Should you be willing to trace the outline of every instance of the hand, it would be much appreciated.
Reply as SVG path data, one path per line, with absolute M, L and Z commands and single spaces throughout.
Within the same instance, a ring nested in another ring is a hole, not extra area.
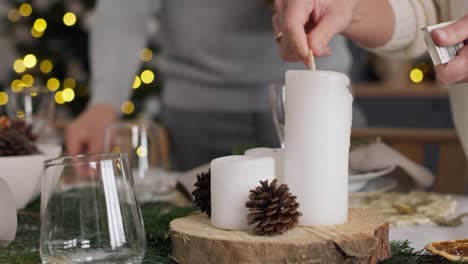
M 275 13 L 273 17 L 273 26 L 276 34 L 281 33 L 285 36 L 277 41 L 282 58 L 288 61 L 303 61 L 307 66 L 309 59 L 309 50 L 311 50 L 315 56 L 321 56 L 330 54 L 331 50 L 328 45 L 332 37 L 336 34 L 345 30 L 351 22 L 353 17 L 353 12 L 359 0 L 275 0 Z
M 99 105 L 98 104 L 90 107 L 84 112 L 74 121 L 67 126 L 66 131 L 66 144 L 68 155 L 74 155 L 88 153 L 95 153 L 102 152 L 104 136 L 106 128 L 117 120 L 117 114 L 112 106 L 103 104 Z
M 456 83 L 468 82 L 468 46 L 464 46 L 453 59 L 446 64 L 436 66 L 435 68 L 438 80 L 444 85 Z M 468 39 L 468 14 L 463 19 L 443 28 L 432 31 L 432 39 L 440 46 L 449 46 L 458 44 Z

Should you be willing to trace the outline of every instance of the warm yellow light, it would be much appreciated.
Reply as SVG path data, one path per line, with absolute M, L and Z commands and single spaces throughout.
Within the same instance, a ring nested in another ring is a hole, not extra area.
M 143 83 L 148 84 L 149 84 L 153 82 L 155 77 L 153 72 L 150 70 L 145 70 L 141 73 L 140 77 Z
M 37 18 L 39 19 L 36 19 L 33 25 L 33 28 L 38 32 L 44 32 L 46 30 L 47 26 L 47 22 L 42 18 Z
M 12 81 L 10 86 L 11 86 L 12 91 L 17 92 L 18 92 L 22 91 L 25 86 L 23 82 L 20 80 L 16 79 Z
M 117 146 L 118 147 L 114 147 L 112 150 L 113 153 L 120 153 L 121 152 L 121 148 Z
M 33 68 L 37 63 L 37 59 L 33 54 L 29 54 L 25 56 L 23 60 L 24 65 L 28 68 Z
M 0 92 L 0 105 L 5 105 L 7 104 L 9 99 L 8 94 L 4 92 Z
M 147 62 L 151 60 L 153 56 L 153 52 L 150 49 L 146 48 L 144 49 L 140 52 L 140 59 L 143 61 Z
M 411 70 L 410 74 L 410 78 L 412 82 L 416 83 L 420 83 L 424 79 L 424 75 L 422 71 L 420 69 L 414 68 L 416 69 Z
M 76 22 L 77 19 L 75 14 L 71 12 L 66 12 L 68 13 L 65 13 L 63 17 L 63 21 L 66 26 L 73 26 Z
M 62 98 L 67 102 L 72 102 L 75 97 L 75 92 L 70 88 L 65 88 L 62 92 Z
M 122 112 L 126 114 L 132 114 L 134 111 L 134 104 L 130 101 L 126 101 L 122 104 L 121 108 Z
M 136 75 L 132 86 L 133 89 L 138 89 L 141 85 L 141 79 L 137 76 Z
M 36 92 L 32 92 L 29 94 L 33 97 L 37 96 L 39 94 Z
M 56 78 L 51 78 L 49 79 L 48 80 L 46 85 L 47 87 L 50 91 L 56 91 L 60 86 L 60 81 Z
M 43 60 L 40 64 L 40 69 L 42 73 L 46 74 L 51 72 L 53 68 L 53 65 L 51 61 L 49 60 Z
M 33 76 L 29 74 L 25 74 L 21 79 L 21 80 L 25 87 L 31 87 L 34 83 L 34 78 Z
M 64 80 L 63 84 L 65 88 L 69 88 L 74 89 L 76 86 L 76 82 L 75 80 L 71 78 L 68 78 Z
M 19 21 L 20 17 L 20 15 L 17 9 L 13 9 L 9 10 L 8 14 L 8 18 L 11 22 L 15 22 Z
M 26 66 L 24 64 L 22 59 L 17 59 L 13 64 L 13 68 L 16 73 L 22 73 L 26 70 Z
M 141 146 L 139 146 L 136 150 L 136 154 L 140 157 L 146 157 L 148 152 L 146 148 L 147 147 Z
M 54 97 L 56 103 L 59 104 L 64 104 L 65 102 L 65 101 L 62 95 L 62 91 L 60 91 L 56 93 Z
M 27 3 L 24 3 L 20 5 L 19 10 L 19 14 L 24 17 L 26 17 L 30 15 L 31 15 L 32 11 L 32 7 L 31 5 Z
M 34 28 L 35 27 L 31 28 L 31 35 L 35 38 L 39 38 L 43 36 L 44 32 L 39 32 L 34 29 Z
M 25 115 L 24 111 L 20 110 L 17 110 L 16 113 L 16 117 L 19 119 L 24 119 Z

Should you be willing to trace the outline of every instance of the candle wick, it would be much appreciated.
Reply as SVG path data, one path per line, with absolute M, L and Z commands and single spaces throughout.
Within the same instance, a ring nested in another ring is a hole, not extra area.
M 309 60 L 308 65 L 309 63 L 310 70 L 315 71 L 316 69 L 315 59 L 313 53 L 313 51 L 311 50 L 309 50 L 309 54 L 308 56 Z

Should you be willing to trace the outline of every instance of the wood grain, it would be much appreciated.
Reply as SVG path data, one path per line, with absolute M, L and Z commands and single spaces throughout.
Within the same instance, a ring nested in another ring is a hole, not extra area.
M 329 227 L 298 227 L 281 235 L 269 237 L 257 236 L 250 232 L 221 230 L 211 226 L 208 218 L 202 214 L 196 214 L 171 221 L 170 225 L 173 248 L 173 259 L 179 263 L 202 264 L 256 263 L 325 263 L 329 264 L 338 263 L 377 263 L 391 256 L 388 235 L 388 225 L 383 217 L 374 212 L 362 209 L 349 209 L 349 220 L 346 224 Z

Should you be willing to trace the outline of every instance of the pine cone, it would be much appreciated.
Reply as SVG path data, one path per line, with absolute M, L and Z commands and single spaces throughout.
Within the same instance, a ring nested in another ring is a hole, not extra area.
M 268 185 L 268 180 L 264 181 L 259 181 L 261 185 L 250 191 L 249 197 L 250 201 L 246 202 L 246 207 L 249 208 L 248 223 L 249 225 L 259 222 L 253 231 L 258 235 L 270 235 L 281 234 L 286 231 L 291 229 L 298 224 L 299 217 L 303 214 L 298 211 L 299 203 L 295 201 L 297 197 L 292 195 L 287 185 L 282 183 L 278 188 L 276 179 L 269 184 Z
M 30 155 L 35 154 L 39 153 L 39 152 L 34 142 L 29 139 L 25 134 L 20 132 L 13 128 L 7 128 L 0 131 L 0 156 L 9 156 Z
M 196 189 L 192 192 L 192 193 L 195 198 L 194 204 L 203 212 L 207 214 L 210 218 L 211 216 L 211 194 L 210 185 L 211 175 L 211 171 L 209 170 L 208 172 L 199 174 L 197 176 L 197 181 L 194 185 Z

